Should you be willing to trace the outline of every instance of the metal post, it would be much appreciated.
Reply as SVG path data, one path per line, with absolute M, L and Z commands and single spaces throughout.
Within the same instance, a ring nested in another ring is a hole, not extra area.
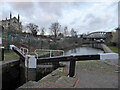
M 70 61 L 69 74 L 70 77 L 73 77 L 75 73 L 75 67 L 76 61 L 74 59 Z
M 50 49 L 50 58 L 52 55 L 52 51 Z
M 43 47 L 43 40 L 41 40 L 41 50 Z
M 56 45 L 55 49 L 57 50 L 57 41 L 56 43 L 55 47 Z
M 2 55 L 1 54 L 2 58 L 2 61 L 4 61 L 4 47 L 1 47 L 1 51 Z
M 51 49 L 51 44 L 49 44 L 49 49 Z
M 30 48 L 30 39 L 28 39 L 28 51 Z
M 9 39 L 10 41 L 9 37 L 9 33 L 8 31 L 7 36 L 8 45 L 7 49 L 9 50 Z

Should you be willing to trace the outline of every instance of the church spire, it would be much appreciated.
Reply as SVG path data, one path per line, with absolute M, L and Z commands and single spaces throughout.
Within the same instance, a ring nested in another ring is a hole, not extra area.
M 10 20 L 12 17 L 12 15 L 10 11 Z
M 20 19 L 19 14 L 18 13 L 18 23 Z

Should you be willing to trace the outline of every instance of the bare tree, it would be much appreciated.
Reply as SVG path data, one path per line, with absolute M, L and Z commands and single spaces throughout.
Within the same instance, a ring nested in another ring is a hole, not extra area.
M 38 31 L 39 31 L 38 28 L 38 26 L 32 23 L 29 23 L 27 26 L 28 29 L 32 32 L 33 36 L 36 36 Z
M 45 28 L 43 26 L 41 29 L 41 35 L 44 35 L 45 33 Z
M 72 27 L 71 32 L 71 36 L 74 37 L 78 34 L 77 33 Z
M 53 23 L 52 23 L 50 28 L 49 28 L 51 31 L 52 35 L 54 35 L 55 39 L 57 37 L 60 31 L 61 27 L 61 25 L 57 22 Z
M 68 27 L 66 25 L 64 28 L 64 33 L 63 31 L 64 36 L 67 36 L 68 34 Z

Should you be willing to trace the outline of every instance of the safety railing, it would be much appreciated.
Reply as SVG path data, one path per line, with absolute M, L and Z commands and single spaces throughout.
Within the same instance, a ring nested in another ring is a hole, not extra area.
M 28 54 L 29 50 L 26 48 L 21 47 L 20 50 L 20 52 L 24 53 L 22 54 Z M 25 52 L 26 50 L 26 53 Z
M 51 54 L 48 56 L 52 57 L 52 52 L 62 52 L 63 57 L 64 55 L 64 50 L 53 50 L 41 49 L 36 49 L 34 52 L 37 57 L 37 60 L 39 55 L 38 52 L 49 52 Z

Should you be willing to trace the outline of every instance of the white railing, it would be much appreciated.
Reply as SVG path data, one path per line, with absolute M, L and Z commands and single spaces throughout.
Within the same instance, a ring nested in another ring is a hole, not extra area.
M 38 59 L 38 52 L 50 52 L 50 55 L 48 56 L 52 57 L 52 52 L 56 51 L 55 52 L 59 51 L 57 52 L 62 52 L 64 57 L 64 50 L 53 50 L 41 49 L 36 49 L 34 52 Z
M 28 54 L 29 50 L 26 48 L 21 47 L 20 50 L 20 52 L 24 53 L 22 54 Z M 26 50 L 26 53 L 25 52 Z

